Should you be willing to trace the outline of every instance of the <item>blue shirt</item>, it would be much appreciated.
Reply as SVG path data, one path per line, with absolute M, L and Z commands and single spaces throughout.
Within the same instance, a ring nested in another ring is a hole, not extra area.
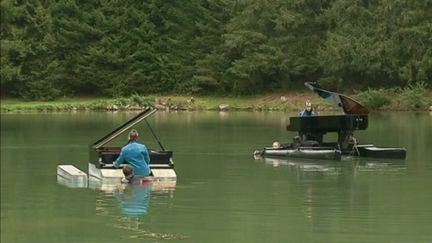
M 126 161 L 128 163 L 132 166 L 134 170 L 134 174 L 137 176 L 148 176 L 150 173 L 150 168 L 149 166 L 150 162 L 150 158 L 149 153 L 145 145 L 137 143 L 134 139 L 127 144 L 127 145 L 122 148 L 119 156 L 115 162 L 113 166 L 118 167 Z
M 302 111 L 299 113 L 299 116 L 303 117 L 306 116 L 314 116 L 316 115 L 314 111 L 313 110 L 309 111 L 307 111 L 306 109 Z

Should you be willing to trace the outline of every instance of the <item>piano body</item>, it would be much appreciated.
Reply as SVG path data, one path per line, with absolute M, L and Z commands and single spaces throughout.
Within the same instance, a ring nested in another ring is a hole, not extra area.
M 111 132 L 89 146 L 89 176 L 94 178 L 92 179 L 108 180 L 112 179 L 116 181 L 123 177 L 122 169 L 113 167 L 113 163 L 119 155 L 122 147 L 110 147 L 104 146 L 109 142 L 130 129 L 135 125 L 144 120 L 158 110 L 152 107 L 148 107 L 138 114 Z M 165 150 L 158 140 L 162 150 L 149 149 L 150 157 L 150 165 L 151 173 L 154 178 L 176 180 L 176 175 L 174 169 L 174 164 L 172 158 L 174 152 Z M 152 133 L 154 131 L 149 127 Z
M 368 126 L 368 115 L 351 115 L 347 114 L 345 115 L 316 116 L 302 117 L 290 117 L 290 123 L 287 127 L 287 131 L 295 131 L 299 132 L 301 143 L 306 144 L 313 142 L 318 146 L 329 147 L 336 147 L 341 151 L 342 155 L 351 155 L 363 157 L 388 158 L 405 159 L 406 155 L 406 148 L 390 147 L 377 147 L 372 144 L 368 144 L 364 145 L 358 144 L 354 136 L 354 130 L 365 130 Z M 323 136 L 329 132 L 335 132 L 339 135 L 337 141 L 333 142 L 323 142 Z
M 368 115 L 329 115 L 327 116 L 318 116 L 296 117 L 290 117 L 290 122 L 286 129 L 289 131 L 298 131 L 302 141 L 312 140 L 317 142 L 322 145 L 323 144 L 323 136 L 329 132 L 338 132 L 338 141 L 334 145 L 338 145 L 343 149 L 348 147 L 350 142 L 353 142 L 353 130 L 365 130 L 368 126 Z M 326 145 L 332 145 L 327 143 Z

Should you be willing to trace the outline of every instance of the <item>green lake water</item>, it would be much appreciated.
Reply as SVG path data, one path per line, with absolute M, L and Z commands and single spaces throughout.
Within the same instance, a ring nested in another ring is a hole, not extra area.
M 177 180 L 175 190 L 159 190 L 149 187 L 127 188 L 120 192 L 105 191 L 97 188 L 71 188 L 57 182 L 56 169 L 58 164 L 72 164 L 86 172 L 88 165 L 88 146 L 134 115 L 132 113 L 68 113 L 1 114 L 1 242 L 8 243 L 133 242 L 333 242 L 432 242 L 432 114 L 407 112 L 370 114 L 368 130 L 354 133 L 359 143 L 373 143 L 378 146 L 399 146 L 407 148 L 407 160 L 389 160 L 345 158 L 339 162 L 296 160 L 255 160 L 252 155 L 254 150 L 270 145 L 275 140 L 283 142 L 291 141 L 294 134 L 284 130 L 291 114 L 275 112 L 232 112 L 228 113 L 210 112 L 158 112 L 148 119 L 164 146 L 173 151 Z M 137 127 L 141 134 L 141 140 L 152 148 L 159 148 L 144 122 Z M 139 202 L 137 214 L 132 216 L 126 211 L 131 199 Z M 119 146 L 125 143 L 126 134 L 109 144 Z

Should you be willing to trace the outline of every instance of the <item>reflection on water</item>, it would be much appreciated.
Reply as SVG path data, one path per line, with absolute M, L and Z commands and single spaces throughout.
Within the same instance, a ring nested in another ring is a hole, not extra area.
M 260 158 L 267 164 L 272 166 L 276 168 L 280 166 L 286 166 L 292 171 L 296 173 L 299 179 L 302 178 L 308 178 L 316 176 L 331 175 L 340 175 L 342 172 L 342 165 L 340 161 L 318 160 L 313 160 L 293 158 L 283 158 L 285 159 L 277 158 Z
M 326 178 L 328 179 L 332 178 L 345 180 L 348 183 L 353 183 L 355 177 L 363 173 L 386 174 L 402 175 L 406 173 L 406 165 L 404 160 L 372 159 L 368 158 L 348 157 L 344 157 L 342 161 L 315 160 L 292 158 L 258 158 L 264 161 L 265 164 L 270 165 L 275 168 L 282 167 L 280 166 L 288 167 L 291 172 L 295 173 L 297 179 L 299 183 L 314 181 Z
M 358 172 L 375 172 L 394 173 L 398 173 L 402 174 L 406 173 L 406 164 L 405 160 L 401 160 L 395 159 L 391 160 L 387 159 L 371 159 L 367 158 L 369 159 L 359 159 L 355 160 L 354 164 L 355 166 L 355 170 Z
M 148 214 L 149 210 L 150 199 L 152 194 L 159 198 L 164 197 L 171 199 L 173 198 L 176 184 L 176 181 L 170 180 L 138 181 L 131 183 L 120 183 L 107 180 L 101 180 L 90 177 L 89 184 L 89 188 L 91 188 L 99 191 L 97 203 L 97 213 L 105 215 L 113 208 L 110 206 L 114 198 L 117 203 L 123 216 L 134 217 Z
M 119 219 L 119 224 L 111 225 L 113 227 L 119 229 L 124 230 L 127 232 L 129 232 L 127 236 L 122 237 L 122 238 L 131 239 L 144 239 L 157 240 L 171 240 L 183 240 L 188 238 L 190 238 L 185 236 L 173 234 L 165 233 L 157 233 L 142 229 L 144 223 L 139 220 L 139 218 L 123 218 Z
M 134 184 L 118 184 L 115 186 L 106 184 L 103 190 L 98 191 L 96 202 L 96 215 L 106 218 L 107 226 L 124 231 L 123 232 L 120 238 L 129 239 L 136 239 L 165 240 L 185 239 L 187 237 L 180 235 L 168 233 L 162 233 L 149 230 L 149 219 L 147 218 L 151 213 L 150 209 L 151 199 L 159 201 L 162 200 L 167 200 L 169 201 L 173 199 L 173 188 L 169 189 L 165 188 L 162 190 L 153 190 L 153 186 L 152 183 L 136 183 Z M 121 214 L 117 213 L 120 209 Z M 159 188 L 156 182 L 156 188 Z
M 341 161 L 313 160 L 290 158 L 283 159 L 267 158 L 260 158 L 264 163 L 273 167 L 281 171 L 285 168 L 290 173 L 294 174 L 295 182 L 299 198 L 302 202 L 300 209 L 305 219 L 312 228 L 328 229 L 334 223 L 333 218 L 341 218 L 346 221 L 347 227 L 357 220 L 360 222 L 370 212 L 373 207 L 370 203 L 372 187 L 379 186 L 374 184 L 375 178 L 390 175 L 399 178 L 405 174 L 406 170 L 406 165 L 404 160 L 394 160 L 366 159 L 355 157 L 346 157 Z
M 144 183 L 138 183 L 128 184 L 124 190 L 119 190 L 115 191 L 114 195 L 118 202 L 120 208 L 123 215 L 130 216 L 137 216 L 144 215 L 148 213 L 149 204 L 150 200 L 151 184 L 149 181 Z
M 285 166 L 289 167 L 293 171 L 300 174 L 307 173 L 312 174 L 314 173 L 322 175 L 339 175 L 343 173 L 348 174 L 352 174 L 360 172 L 377 172 L 400 173 L 404 173 L 406 170 L 406 165 L 405 160 L 401 160 L 395 159 L 391 160 L 387 159 L 376 159 L 352 157 L 344 157 L 342 161 L 314 160 L 291 158 L 262 158 L 256 157 L 256 159 L 260 159 L 264 161 L 264 163 L 274 167 Z
M 176 181 L 168 180 L 142 181 L 138 181 L 134 183 L 120 183 L 107 180 L 101 180 L 90 177 L 89 184 L 89 188 L 96 190 L 96 215 L 107 218 L 107 226 L 118 229 L 123 230 L 122 238 L 129 239 L 171 240 L 181 239 L 185 239 L 185 236 L 174 234 L 153 232 L 148 229 L 149 225 L 147 216 L 151 214 L 151 206 L 152 200 L 158 201 L 155 203 L 169 205 L 174 198 L 174 193 L 176 185 Z
M 61 185 L 71 188 L 86 188 L 88 185 L 88 181 L 86 180 L 79 180 L 67 178 L 63 177 L 59 175 L 57 175 L 57 182 L 60 186 Z

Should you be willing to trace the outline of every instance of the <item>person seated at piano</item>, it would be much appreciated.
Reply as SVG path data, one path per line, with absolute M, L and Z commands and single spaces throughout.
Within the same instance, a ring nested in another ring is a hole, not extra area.
M 129 169 L 126 165 L 124 169 L 123 167 L 123 172 L 126 180 L 130 182 L 133 178 L 140 177 L 145 177 L 150 175 L 150 166 L 149 168 L 150 160 L 149 151 L 145 145 L 137 142 L 139 136 L 138 132 L 133 128 L 128 135 L 128 142 L 121 150 L 119 157 L 114 161 L 114 165 L 117 169 L 122 164 L 126 163 L 130 165 Z M 132 171 L 129 170 L 132 169 Z
M 314 110 L 313 109 L 312 104 L 310 100 L 306 100 L 305 104 L 305 108 L 299 113 L 299 116 L 303 117 L 306 116 L 315 116 L 316 114 Z
M 310 100 L 306 100 L 305 104 L 305 108 L 299 113 L 299 116 L 304 117 L 306 117 L 315 116 L 316 114 L 313 109 L 312 104 Z M 313 140 L 314 138 L 313 134 L 310 133 L 300 132 L 298 134 L 301 140 L 302 141 Z

